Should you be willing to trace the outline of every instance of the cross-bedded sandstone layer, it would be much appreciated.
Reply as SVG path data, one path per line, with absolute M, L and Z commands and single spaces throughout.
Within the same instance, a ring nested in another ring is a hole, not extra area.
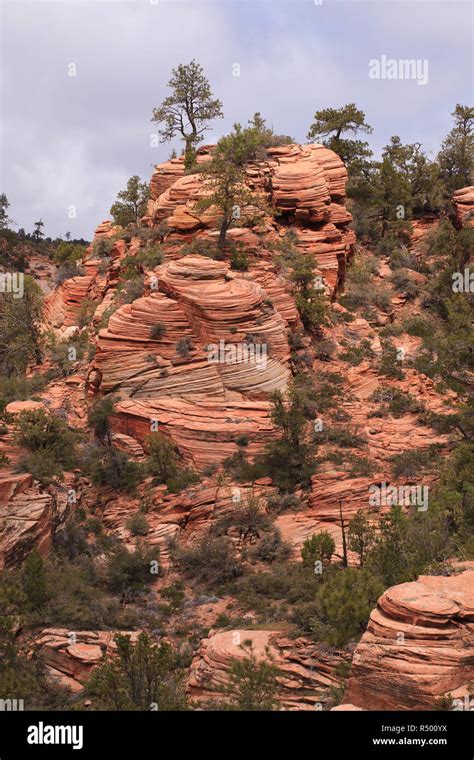
M 469 683 L 474 677 L 474 573 L 472 569 L 452 576 L 420 576 L 417 581 L 390 587 L 380 598 L 376 608 L 372 611 L 366 632 L 355 650 L 350 678 L 344 700 L 365 709 L 381 710 L 411 710 L 434 709 L 438 697 L 449 695 L 460 696 L 469 692 Z

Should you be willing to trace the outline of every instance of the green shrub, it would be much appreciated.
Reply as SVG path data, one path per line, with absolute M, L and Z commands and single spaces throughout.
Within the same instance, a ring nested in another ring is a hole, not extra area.
M 26 400 L 43 390 L 47 382 L 47 377 L 43 375 L 34 375 L 30 378 L 19 375 L 8 378 L 4 377 L 0 377 L 0 415 L 4 412 L 5 407 L 12 401 L 19 400 Z
M 100 630 L 112 628 L 133 628 L 136 624 L 136 617 L 132 611 L 123 609 L 118 600 L 111 597 L 104 587 L 103 573 L 94 563 L 93 559 L 82 552 L 72 561 L 61 558 L 54 554 L 44 561 L 45 591 L 46 599 L 42 605 L 29 612 L 26 622 L 30 626 L 63 626 L 73 631 L 84 630 Z
M 161 340 L 164 336 L 166 332 L 166 326 L 162 323 L 156 323 L 151 327 L 150 332 L 150 338 L 153 340 Z
M 433 445 L 426 449 L 411 449 L 394 456 L 391 458 L 392 470 L 394 478 L 402 478 L 413 479 L 420 475 L 421 471 L 434 465 L 440 455 L 439 448 L 437 445 Z
M 335 550 L 335 543 L 331 535 L 326 531 L 321 531 L 320 533 L 314 534 L 309 538 L 304 541 L 301 551 L 301 555 L 304 566 L 313 569 L 317 561 L 324 563 L 329 563 Z
M 389 340 L 382 341 L 382 352 L 378 368 L 380 373 L 396 379 L 404 379 L 404 374 L 400 366 L 400 362 L 398 358 L 398 352 L 396 348 Z
M 394 337 L 398 337 L 403 334 L 404 330 L 403 325 L 395 323 L 387 323 L 380 331 L 380 336 L 386 338 Z
M 30 610 L 34 611 L 43 607 L 49 599 L 49 593 L 47 588 L 46 579 L 42 558 L 37 548 L 34 548 L 28 556 L 23 565 L 21 573 L 21 582 Z
M 425 512 L 414 511 L 411 515 L 405 515 L 401 506 L 392 506 L 389 513 L 381 517 L 376 541 L 368 553 L 365 565 L 372 574 L 380 578 L 385 588 L 401 583 L 414 580 L 423 572 L 434 572 L 437 564 L 444 561 L 451 556 L 454 548 L 448 529 L 448 518 L 445 511 L 446 499 L 441 509 L 437 505 L 435 499 L 430 499 L 430 509 Z
M 25 449 L 33 454 L 44 455 L 54 464 L 63 468 L 70 468 L 74 466 L 76 458 L 75 447 L 77 436 L 68 426 L 65 420 L 51 414 L 43 409 L 21 412 L 15 420 L 16 428 L 15 439 L 20 448 Z M 36 456 L 35 461 L 40 459 Z
M 271 563 L 284 561 L 291 555 L 291 546 L 283 542 L 280 533 L 278 529 L 274 529 L 263 534 L 252 551 L 251 557 L 263 562 Z
M 78 321 L 77 323 L 80 329 L 85 327 L 90 324 L 97 305 L 93 300 L 89 299 L 85 299 L 82 304 L 78 316 Z
M 133 536 L 142 536 L 146 535 L 149 531 L 149 525 L 147 520 L 145 516 L 139 512 L 134 515 L 127 521 L 126 526 Z
M 176 344 L 176 350 L 179 356 L 184 359 L 188 358 L 193 347 L 191 339 L 189 337 L 185 337 L 178 340 Z
M 326 426 L 321 434 L 325 442 L 337 444 L 343 448 L 363 447 L 363 446 L 367 445 L 367 438 L 361 435 L 354 429 L 347 427 L 340 427 Z
M 173 477 L 169 478 L 166 484 L 168 489 L 172 493 L 179 493 L 186 488 L 191 485 L 198 483 L 200 479 L 196 472 L 189 468 L 179 468 L 177 472 Z
M 268 510 L 272 513 L 281 514 L 288 510 L 297 511 L 302 508 L 302 503 L 300 498 L 294 494 L 276 494 L 268 497 Z
M 129 304 L 140 298 L 144 295 L 144 280 L 143 276 L 135 276 L 135 277 L 119 284 L 115 297 L 115 299 L 120 305 Z
M 359 637 L 365 630 L 369 616 L 384 588 L 379 579 L 375 578 L 364 569 L 346 568 L 324 581 L 320 589 L 317 600 L 317 614 L 312 622 L 313 635 L 317 640 L 321 639 L 334 646 L 340 647 L 346 644 L 351 640 Z
M 213 259 L 222 259 L 222 252 L 218 249 L 216 241 L 203 238 L 196 238 L 191 243 L 183 245 L 180 250 L 181 256 L 192 255 L 199 255 L 209 257 Z
M 93 452 L 88 461 L 87 466 L 93 481 L 97 485 L 111 488 L 114 490 L 132 493 L 135 491 L 138 484 L 143 476 L 143 468 L 139 463 L 129 460 L 125 453 L 111 446 L 108 446 Z
M 66 263 L 75 264 L 84 258 L 87 249 L 86 246 L 67 241 L 61 241 L 56 248 L 53 255 L 53 260 L 57 267 Z
M 86 687 L 86 695 L 92 702 L 93 710 L 138 711 L 147 711 L 154 709 L 161 711 L 186 710 L 186 702 L 183 681 L 184 672 L 181 668 L 181 659 L 169 643 L 162 641 L 158 644 L 154 643 L 148 634 L 141 632 L 135 644 L 131 642 L 131 636 L 117 635 L 115 640 L 117 645 L 117 655 L 106 657 L 94 671 Z
M 403 328 L 409 335 L 422 338 L 425 338 L 432 334 L 433 330 L 433 319 L 430 317 L 420 316 L 422 315 L 412 317 L 404 321 Z
M 348 472 L 349 476 L 354 477 L 369 477 L 373 475 L 376 469 L 374 462 L 367 457 L 348 454 L 347 459 L 350 464 L 350 468 Z
M 107 584 L 111 591 L 121 595 L 122 599 L 130 599 L 146 590 L 148 585 L 158 577 L 159 572 L 153 572 L 155 568 L 159 570 L 159 551 L 157 547 L 149 547 L 143 544 L 139 543 L 133 551 L 129 551 L 125 546 L 119 545 L 107 558 Z
M 139 249 L 135 255 L 127 255 L 121 262 L 121 278 L 133 280 L 147 271 L 152 270 L 157 266 L 162 263 L 163 257 L 161 246 L 158 244 L 154 244 Z
M 336 351 L 336 342 L 329 338 L 325 338 L 327 339 L 317 340 L 315 347 L 315 354 L 317 359 L 327 362 L 332 360 L 334 358 Z
M 361 362 L 374 356 L 374 353 L 368 340 L 364 339 L 358 346 L 350 346 L 347 350 L 340 354 L 338 358 L 349 363 L 354 366 L 358 366 Z
M 111 434 L 110 419 L 113 415 L 115 410 L 114 406 L 115 400 L 111 395 L 95 402 L 88 415 L 88 423 L 93 429 L 95 436 L 99 441 L 111 444 Z
M 334 372 L 325 373 L 323 372 L 318 372 L 318 375 L 314 382 L 314 390 L 313 399 L 315 411 L 324 412 L 339 406 L 343 396 L 343 378 L 341 374 Z
M 236 711 L 269 711 L 277 709 L 279 703 L 276 698 L 278 687 L 278 677 L 280 672 L 276 665 L 272 662 L 269 649 L 265 660 L 258 660 L 253 650 L 252 640 L 242 642 L 241 647 L 246 657 L 231 658 L 228 681 L 225 686 L 220 688 L 220 692 L 228 699 L 227 708 Z
M 100 259 L 107 259 L 109 256 L 114 246 L 116 241 L 115 237 L 106 239 L 100 238 L 92 243 L 92 247 L 93 251 L 92 252 L 93 257 Z
M 246 609 L 252 609 L 258 613 L 263 614 L 266 620 L 273 619 L 293 619 L 295 611 L 294 606 L 314 603 L 322 576 L 316 576 L 312 569 L 303 566 L 302 563 L 286 562 L 274 562 L 268 571 L 250 573 L 238 579 L 232 586 L 232 594 L 236 596 L 240 605 Z M 333 572 L 333 566 L 329 566 L 323 571 L 327 574 Z M 288 605 L 293 605 L 293 609 L 289 609 Z
M 363 566 L 368 553 L 371 549 L 375 541 L 375 529 L 368 521 L 366 514 L 360 509 L 349 523 L 347 536 L 349 549 L 358 555 L 360 566 Z
M 148 450 L 148 455 L 146 467 L 149 474 L 153 476 L 156 484 L 166 484 L 169 491 L 174 493 L 178 493 L 189 485 L 198 482 L 199 478 L 195 472 L 188 468 L 183 468 L 179 466 L 179 451 L 169 438 L 158 432 L 147 437 L 146 444 Z
M 249 266 L 249 260 L 247 255 L 245 251 L 234 246 L 233 246 L 231 251 L 231 255 L 230 260 L 231 269 L 238 271 L 247 271 Z
M 391 303 L 391 299 L 390 292 L 384 287 L 374 282 L 373 277 L 376 269 L 370 258 L 360 256 L 355 258 L 352 264 L 348 269 L 345 284 L 346 290 L 344 294 L 340 299 L 340 303 L 349 310 L 353 310 L 376 307 L 386 311 L 390 309 Z
M 91 359 L 92 344 L 89 341 L 89 337 L 85 331 L 83 331 L 72 336 L 66 340 L 59 342 L 54 334 L 49 334 L 48 347 L 52 366 L 48 376 L 50 380 L 59 377 L 65 377 L 73 373 L 77 368 L 77 362 L 85 358 L 86 354 Z
M 42 485 L 47 486 L 57 478 L 62 479 L 63 467 L 56 459 L 51 451 L 41 451 L 31 452 L 21 457 L 18 464 L 19 471 L 26 472 L 31 474 L 35 480 L 39 481 Z
M 417 414 L 425 411 L 425 407 L 422 401 L 412 395 L 397 388 L 389 386 L 383 386 L 375 391 L 371 396 L 369 400 L 376 403 L 380 403 L 381 407 L 379 411 L 382 415 L 388 413 L 398 418 L 406 414 L 411 413 Z
M 84 269 L 75 262 L 67 261 L 60 265 L 56 273 L 55 278 L 55 282 L 56 286 L 60 285 L 65 281 L 72 278 L 84 275 Z
M 420 292 L 420 287 L 409 275 L 405 269 L 398 269 L 389 277 L 390 281 L 398 292 L 402 293 L 407 300 L 413 300 Z
M 232 543 L 226 537 L 218 537 L 204 536 L 195 546 L 188 548 L 175 548 L 173 555 L 183 573 L 201 582 L 216 584 L 226 583 L 242 575 L 243 571 L 242 563 L 238 560 Z

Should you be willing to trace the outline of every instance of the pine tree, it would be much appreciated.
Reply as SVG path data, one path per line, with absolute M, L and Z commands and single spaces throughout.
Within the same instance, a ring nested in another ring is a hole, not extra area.
M 441 169 L 441 175 L 449 196 L 454 190 L 474 184 L 473 172 L 474 168 L 474 108 L 457 104 L 452 115 L 454 119 L 454 126 L 443 142 L 438 158 Z
M 44 227 L 44 223 L 41 219 L 34 223 L 34 227 L 33 238 L 35 242 L 36 247 L 37 249 L 40 241 L 44 236 L 42 229 Z
M 357 109 L 355 102 L 337 109 L 329 108 L 318 111 L 314 114 L 314 121 L 308 132 L 308 139 L 320 141 L 340 156 L 345 164 L 349 166 L 353 163 L 367 160 L 372 154 L 367 142 L 351 139 L 347 139 L 342 136 L 346 133 L 355 135 L 360 132 L 370 134 L 373 130 L 365 121 L 364 111 Z
M 279 668 L 272 662 L 269 650 L 266 651 L 266 659 L 257 660 L 251 640 L 246 640 L 240 646 L 245 656 L 233 658 L 230 663 L 228 684 L 220 689 L 221 693 L 225 695 L 229 700 L 227 708 L 238 711 L 272 711 L 279 705 L 276 696 L 278 688 L 278 682 Z
M 159 132 L 162 142 L 166 142 L 172 139 L 177 134 L 181 136 L 185 144 L 185 167 L 188 171 L 194 165 L 197 145 L 203 140 L 203 134 L 208 128 L 208 122 L 216 118 L 222 118 L 222 104 L 220 100 L 213 97 L 210 85 L 201 66 L 193 59 L 190 63 L 185 65 L 181 64 L 172 71 L 172 76 L 168 84 L 172 92 L 153 113 L 152 121 L 160 125 Z
M 137 224 L 140 217 L 145 214 L 149 195 L 149 189 L 146 182 L 141 182 L 139 176 L 135 175 L 128 180 L 126 189 L 118 193 L 118 200 L 111 206 L 110 213 L 114 219 L 115 224 L 125 227 L 130 223 Z

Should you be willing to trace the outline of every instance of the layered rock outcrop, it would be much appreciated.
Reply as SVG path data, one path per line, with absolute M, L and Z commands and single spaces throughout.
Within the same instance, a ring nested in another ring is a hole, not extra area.
M 228 519 L 230 526 L 237 511 L 242 509 L 251 497 L 264 504 L 264 498 L 274 493 L 275 489 L 261 481 L 253 486 L 220 486 L 210 480 L 206 480 L 195 487 L 189 488 L 179 494 L 169 494 L 164 486 L 145 489 L 148 499 L 146 516 L 147 522 L 146 543 L 160 548 L 160 561 L 163 567 L 169 567 L 170 547 L 173 541 L 179 541 L 181 546 L 194 542 L 197 536 L 201 536 L 210 531 L 217 521 Z M 130 516 L 138 510 L 143 501 L 141 497 L 132 500 L 129 496 L 117 498 L 113 493 L 108 498 L 104 494 L 104 499 L 101 505 L 104 526 L 115 533 L 125 544 L 133 545 L 134 539 L 130 531 L 129 522 Z M 231 531 L 237 550 L 242 549 L 242 541 L 237 530 Z
M 434 709 L 438 697 L 469 692 L 469 683 L 474 677 L 474 570 L 468 570 L 451 576 L 420 576 L 418 580 L 389 588 L 381 597 L 371 615 L 367 628 L 354 653 L 351 673 L 344 700 L 365 709 L 380 710 L 413 710 Z
M 268 220 L 268 232 L 279 229 L 280 223 L 293 225 L 298 236 L 298 244 L 305 253 L 314 256 L 315 264 L 320 268 L 333 292 L 341 288 L 346 258 L 351 254 L 355 234 L 346 227 L 352 219 L 344 204 L 347 173 L 342 161 L 335 153 L 320 145 L 286 145 L 266 149 L 267 157 L 246 166 L 246 182 L 251 190 L 262 195 L 277 211 L 276 221 Z M 190 233 L 211 231 L 218 225 L 219 213 L 215 208 L 204 212 L 196 212 L 196 202 L 208 193 L 205 177 L 199 174 L 184 175 L 183 160 L 179 158 L 156 167 L 150 183 L 151 195 L 147 213 L 148 224 L 159 224 L 165 222 L 170 231 L 170 236 Z M 240 210 L 242 220 L 251 219 L 255 209 L 248 207 Z M 206 147 L 197 160 L 202 162 L 210 159 L 210 149 Z
M 453 203 L 455 207 L 456 215 L 456 220 L 459 227 L 468 226 L 474 226 L 474 186 L 468 186 L 455 191 L 453 195 Z
M 73 631 L 63 628 L 46 628 L 34 639 L 30 652 L 30 657 L 40 657 L 45 666 L 49 677 L 58 685 L 74 693 L 80 693 L 83 689 L 93 670 L 100 662 L 104 655 L 110 656 L 116 653 L 117 647 L 115 640 L 116 634 L 127 635 L 134 641 L 138 636 L 138 632 L 120 631 Z
M 56 530 L 67 520 L 71 507 L 68 501 L 67 486 L 50 493 L 43 491 L 29 474 L 7 476 L 0 480 L 0 569 L 18 566 L 35 546 L 44 555 L 49 549 Z
M 248 655 L 242 647 L 244 643 L 251 642 L 253 651 L 257 660 L 269 660 L 280 670 L 277 678 L 279 686 L 278 698 L 284 710 L 293 710 L 324 709 L 330 702 L 330 689 L 340 685 L 335 670 L 338 665 L 348 660 L 348 655 L 315 644 L 303 638 L 291 640 L 276 631 L 242 630 L 210 631 L 208 638 L 202 640 L 199 652 L 192 665 L 188 683 L 188 695 L 196 701 L 222 699 L 223 695 L 219 690 L 228 683 L 230 666 L 233 659 L 240 659 Z
M 99 391 L 118 393 L 121 400 L 117 407 L 116 431 L 143 439 L 150 433 L 151 420 L 157 421 L 161 431 L 171 436 L 187 460 L 199 466 L 221 460 L 235 452 L 235 436 L 250 435 L 249 453 L 259 450 L 271 431 L 269 394 L 276 390 L 285 390 L 290 376 L 287 330 L 289 321 L 297 320 L 293 302 L 275 276 L 263 267 L 258 274 L 273 293 L 283 313 L 269 299 L 266 291 L 258 281 L 237 276 L 230 269 L 228 264 L 200 256 L 187 256 L 177 261 L 171 261 L 156 268 L 151 281 L 157 290 L 118 309 L 110 318 L 108 327 L 99 331 L 94 367 L 100 380 Z

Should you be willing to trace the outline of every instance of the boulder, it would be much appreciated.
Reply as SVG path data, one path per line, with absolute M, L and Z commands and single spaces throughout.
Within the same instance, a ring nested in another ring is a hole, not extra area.
M 345 696 L 346 701 L 365 709 L 376 710 L 425 710 L 434 709 L 439 698 L 466 687 L 474 677 L 474 573 L 472 569 L 449 576 L 420 576 L 417 581 L 393 586 L 383 593 L 371 615 L 367 628 L 354 653 L 351 673 Z

